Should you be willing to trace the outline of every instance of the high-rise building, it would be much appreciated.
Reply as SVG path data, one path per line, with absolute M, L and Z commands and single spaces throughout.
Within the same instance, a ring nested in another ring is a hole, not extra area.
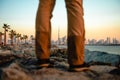
M 88 44 L 92 44 L 90 45 L 96 44 L 96 41 L 98 40 L 92 39 L 93 40 L 88 39 Z
M 119 44 L 119 41 L 115 38 L 113 38 L 113 40 L 112 44 Z
M 106 40 L 107 44 L 108 44 L 112 43 L 110 41 L 110 36 L 109 38 L 108 36 Z

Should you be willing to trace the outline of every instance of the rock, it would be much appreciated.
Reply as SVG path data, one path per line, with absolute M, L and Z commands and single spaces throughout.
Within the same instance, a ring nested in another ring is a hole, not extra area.
M 1 55 L 0 56 L 0 67 L 4 67 L 9 65 L 10 64 L 15 60 L 15 56 L 12 54 L 7 55 L 9 54 L 3 54 Z
M 100 79 L 107 80 L 119 80 L 120 78 L 120 76 L 119 75 L 114 73 L 114 72 L 118 72 L 118 68 L 113 66 L 101 65 L 93 65 L 91 66 L 89 71 L 77 72 L 78 73 L 73 72 L 69 72 L 67 71 L 69 67 L 68 62 L 67 64 L 66 59 L 59 57 L 61 58 L 57 57 L 51 57 L 51 59 L 54 63 L 54 68 L 50 68 L 36 69 L 31 69 L 26 68 L 26 66 L 30 67 L 30 66 L 34 65 L 34 62 L 35 64 L 37 60 L 36 58 L 31 56 L 29 59 L 27 56 L 12 55 L 15 57 L 15 61 L 10 64 L 6 67 L 2 67 L 0 71 L 1 77 L 4 80 L 81 80 L 79 79 L 84 80 L 102 80 Z M 21 55 L 23 55 L 22 53 Z M 18 59 L 19 57 L 19 61 Z
M 56 67 L 54 68 L 58 68 L 62 70 L 68 70 L 69 66 L 69 64 L 64 62 L 55 62 L 54 66 Z
M 35 50 L 33 46 L 28 44 L 25 44 L 21 45 L 11 46 L 14 47 L 10 50 L 2 50 L 2 52 L 4 53 L 0 54 L 0 80 L 36 80 L 120 80 L 120 71 L 118 67 L 115 66 L 120 66 L 120 55 L 109 54 L 104 52 L 94 51 L 85 50 L 85 62 L 89 63 L 91 65 L 89 71 L 77 72 L 78 73 L 72 72 L 68 72 L 69 65 L 67 59 L 67 51 L 61 50 L 63 51 L 57 51 L 55 50 L 53 54 L 51 54 L 50 60 L 54 67 L 54 68 L 33 69 L 30 68 L 30 66 L 36 66 L 37 60 L 35 56 Z M 3 66 L 4 64 L 8 66 Z M 27 68 L 28 66 L 29 68 L 29 69 Z M 12 51 L 12 55 L 11 53 Z
M 0 50 L 0 55 L 8 55 L 13 53 L 9 50 Z
M 117 69 L 117 67 L 105 65 L 92 65 L 94 66 L 90 66 L 90 69 L 97 72 L 98 73 L 108 73 L 113 70 L 116 69 Z
M 7 68 L 4 68 L 3 71 L 3 75 L 2 76 L 3 80 L 33 80 L 29 75 L 29 73 L 25 72 L 22 68 L 18 67 L 20 66 L 15 63 L 14 63 L 12 64 Z
M 97 62 L 109 64 L 113 66 L 119 66 L 120 62 L 120 55 L 110 54 L 105 52 L 93 51 L 85 50 L 85 62 L 89 63 L 90 62 Z

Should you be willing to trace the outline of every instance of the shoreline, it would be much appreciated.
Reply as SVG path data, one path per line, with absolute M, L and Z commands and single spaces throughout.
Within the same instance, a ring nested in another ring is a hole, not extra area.
M 120 46 L 120 44 L 85 44 L 85 46 Z

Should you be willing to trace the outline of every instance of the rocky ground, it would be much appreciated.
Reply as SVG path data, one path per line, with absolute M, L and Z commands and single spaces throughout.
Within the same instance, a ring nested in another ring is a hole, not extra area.
M 34 46 L 30 45 L 22 45 L 20 46 L 12 46 L 0 48 L 0 80 L 120 80 L 120 57 L 119 55 L 115 55 L 109 54 L 103 52 L 99 52 L 93 51 L 85 50 L 85 62 L 91 65 L 89 71 L 77 72 L 68 72 L 67 70 L 69 66 L 67 62 L 67 58 L 66 51 L 64 50 L 60 50 L 52 51 L 51 57 L 50 59 L 54 66 L 54 68 L 33 69 L 31 67 L 35 64 L 37 60 L 34 54 Z

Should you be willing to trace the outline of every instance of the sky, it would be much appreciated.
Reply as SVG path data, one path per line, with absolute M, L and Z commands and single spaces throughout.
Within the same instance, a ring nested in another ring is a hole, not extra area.
M 86 39 L 104 39 L 107 37 L 116 38 L 120 40 L 120 4 L 120 0 L 83 0 L 85 26 L 86 32 Z M 0 0 L 0 31 L 3 32 L 2 25 L 5 23 L 10 25 L 11 29 L 16 30 L 18 33 L 30 35 L 34 35 L 35 33 L 35 22 L 36 14 L 38 6 L 39 0 Z M 64 0 L 56 0 L 56 4 L 53 13 L 53 17 L 51 21 L 52 23 L 52 38 L 53 40 L 57 40 L 58 36 L 58 27 L 60 30 L 60 37 L 67 35 L 67 17 L 65 4 Z

